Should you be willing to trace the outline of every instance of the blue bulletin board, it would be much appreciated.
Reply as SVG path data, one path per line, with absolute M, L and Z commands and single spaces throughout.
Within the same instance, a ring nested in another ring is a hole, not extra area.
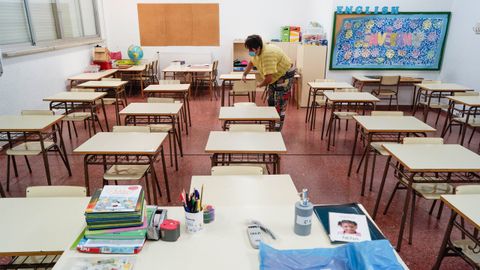
M 335 70 L 367 69 L 414 70 L 439 70 L 442 62 L 443 52 L 447 34 L 450 16 L 450 12 L 436 12 L 432 13 L 405 13 L 378 15 L 356 14 L 335 14 L 332 42 L 333 46 L 331 52 L 330 69 Z

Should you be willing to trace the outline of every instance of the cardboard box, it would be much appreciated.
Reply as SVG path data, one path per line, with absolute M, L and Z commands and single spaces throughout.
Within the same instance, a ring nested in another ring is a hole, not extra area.
M 301 28 L 297 26 L 290 26 L 290 32 L 289 41 L 292 42 L 299 42 L 300 40 L 300 36 Z
M 283 26 L 285 27 L 281 27 L 281 41 L 284 42 L 289 42 L 290 40 L 290 27 L 288 26 Z
M 93 61 L 102 62 L 106 62 L 110 61 L 110 58 L 109 51 L 107 48 L 97 47 L 95 49 L 94 47 L 93 60 Z

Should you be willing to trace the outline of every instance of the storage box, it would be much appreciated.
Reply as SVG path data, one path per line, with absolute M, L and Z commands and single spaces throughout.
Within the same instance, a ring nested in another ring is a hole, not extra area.
M 281 41 L 284 42 L 289 42 L 290 40 L 290 27 L 288 26 L 283 26 L 285 27 L 281 27 Z
M 299 42 L 300 40 L 300 36 L 301 28 L 297 26 L 290 26 L 290 30 L 289 41 L 292 42 Z
M 97 47 L 95 49 L 94 47 L 93 60 L 93 61 L 104 62 L 110 61 L 110 58 L 109 51 L 107 48 Z

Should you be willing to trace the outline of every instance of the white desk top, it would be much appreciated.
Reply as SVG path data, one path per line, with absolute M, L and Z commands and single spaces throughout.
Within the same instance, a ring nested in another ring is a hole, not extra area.
M 415 84 L 415 86 L 420 87 L 418 88 L 431 91 L 446 92 L 450 92 L 461 91 L 459 92 L 468 91 L 473 91 L 473 89 L 472 88 L 457 84 L 451 83 L 434 83 L 430 84 Z
M 411 116 L 369 116 L 360 115 L 352 117 L 368 132 L 431 132 L 435 132 L 436 130 L 415 117 Z
M 456 195 L 442 195 L 440 199 L 453 210 L 473 225 L 478 229 L 480 229 L 480 208 L 477 206 L 480 201 L 480 194 L 464 194 L 462 195 L 458 194 Z
M 114 69 L 108 69 L 110 70 L 99 71 L 101 72 L 89 73 L 84 73 L 69 77 L 68 80 L 91 81 L 89 80 L 99 80 L 102 78 L 110 76 L 114 74 L 118 70 Z
M 327 98 L 329 101 L 336 102 L 377 102 L 381 101 L 378 98 L 367 92 L 324 92 L 324 94 Z
M 5 256 L 42 254 L 60 254 L 74 241 L 84 228 L 85 224 L 84 212 L 89 201 L 88 197 L 68 198 L 60 198 L 4 198 L 0 199 L 0 211 L 2 218 L 0 225 L 0 255 Z
M 144 89 L 144 92 L 186 92 L 189 90 L 190 86 L 190 84 L 154 84 L 150 85 Z
M 194 64 L 190 65 L 170 65 L 162 70 L 162 72 L 191 72 L 195 73 L 200 72 L 212 72 L 213 67 L 212 64 Z
M 54 116 L 46 115 L 35 115 L 37 116 L 30 115 L 26 116 L 18 115 L 0 115 L 0 132 L 28 132 L 41 131 L 46 129 L 50 127 L 62 119 L 65 115 L 52 115 Z
M 233 73 L 223 74 L 219 76 L 220 80 L 231 80 L 229 81 L 237 80 L 241 80 L 243 75 L 244 74 L 240 72 L 238 73 Z M 255 80 L 256 78 L 254 74 L 247 74 L 246 79 L 249 80 Z
M 88 81 L 81 84 L 77 85 L 78 87 L 89 88 L 118 88 L 123 86 L 129 82 L 127 81 Z
M 356 75 L 352 76 L 354 79 L 362 82 L 373 83 L 377 82 L 376 83 L 380 82 L 380 78 L 371 78 L 364 75 Z M 406 76 L 401 76 L 400 78 L 400 82 L 403 83 L 420 83 L 424 80 L 422 78 L 418 78 Z
M 103 97 L 108 94 L 105 92 L 60 92 L 52 96 L 44 98 L 43 101 L 67 102 L 93 102 Z
M 261 106 L 263 107 L 221 107 L 219 117 L 220 120 L 253 120 L 251 121 L 258 120 L 279 120 L 280 118 L 278 113 L 274 107 Z
M 164 116 L 177 115 L 184 104 L 180 103 L 131 103 L 126 107 L 120 111 L 119 115 L 127 115 L 148 116 Z
M 480 96 L 448 96 L 447 98 L 454 101 L 458 104 L 463 104 L 468 106 L 475 107 L 480 106 Z
M 218 131 L 210 131 L 210 135 L 208 137 L 207 145 L 205 148 L 205 152 L 210 153 L 228 153 L 232 154 L 236 153 L 267 154 L 279 154 L 286 153 L 287 149 L 281 133 L 279 132 L 240 132 Z
M 155 155 L 166 137 L 168 133 L 147 133 L 127 132 L 123 133 L 101 132 L 96 134 L 74 150 L 73 152 L 77 154 L 116 154 L 120 155 L 124 154 L 135 155 L 133 154 L 144 155 Z
M 323 89 L 325 90 L 343 88 L 352 88 L 354 87 L 350 84 L 345 82 L 308 82 L 308 84 L 311 88 L 318 89 Z
M 147 66 L 144 64 L 140 64 L 142 65 L 134 65 L 128 68 L 122 69 L 117 69 L 117 71 L 122 72 L 136 72 L 145 71 Z
M 480 172 L 480 156 L 468 149 L 458 144 L 383 144 L 384 148 L 395 158 L 411 172 Z
M 191 192 L 196 187 L 199 191 L 204 184 L 204 198 L 203 202 L 215 206 L 253 206 L 258 205 L 267 206 L 284 205 L 293 206 L 299 199 L 294 183 L 289 175 L 243 175 L 239 176 L 193 176 L 190 187 Z

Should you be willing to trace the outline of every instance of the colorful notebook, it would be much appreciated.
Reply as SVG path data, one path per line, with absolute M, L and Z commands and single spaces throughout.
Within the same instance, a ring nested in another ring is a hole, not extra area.
M 138 203 L 141 203 L 140 196 L 142 192 L 142 187 L 139 185 L 107 185 L 103 187 L 103 188 L 91 212 L 95 213 L 100 212 L 131 212 L 138 211 L 137 207 Z M 86 211 L 89 212 L 90 208 Z

